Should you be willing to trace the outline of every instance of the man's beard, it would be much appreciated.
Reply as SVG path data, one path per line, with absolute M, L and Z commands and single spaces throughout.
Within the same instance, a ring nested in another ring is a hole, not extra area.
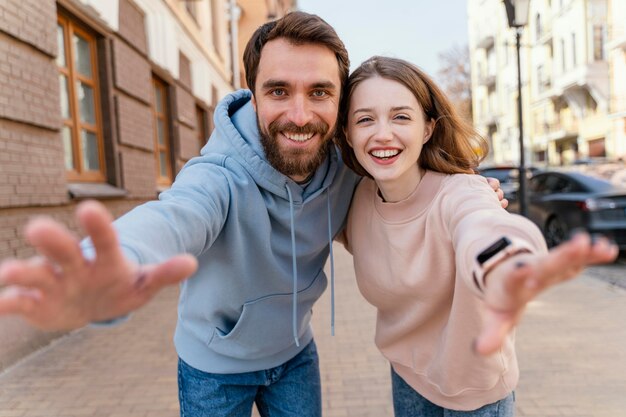
M 291 122 L 283 123 L 276 121 L 269 124 L 268 131 L 264 131 L 257 117 L 257 123 L 260 135 L 260 139 L 268 162 L 276 169 L 285 175 L 290 177 L 301 176 L 306 177 L 315 171 L 323 162 L 327 156 L 330 143 L 334 135 L 334 129 L 329 135 L 329 126 L 323 122 L 311 123 L 300 127 Z M 288 132 L 296 134 L 319 134 L 322 140 L 316 150 L 291 148 L 287 149 L 281 149 L 280 142 L 277 137 L 280 132 Z

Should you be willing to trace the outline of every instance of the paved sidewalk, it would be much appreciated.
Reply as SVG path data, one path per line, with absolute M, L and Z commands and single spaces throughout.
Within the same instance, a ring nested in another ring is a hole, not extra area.
M 136 313 L 128 323 L 109 329 L 85 328 L 62 338 L 0 374 L 0 417 L 20 417 L 43 416 L 49 417 L 84 416 L 119 417 L 178 416 L 176 376 L 176 357 L 171 340 L 176 317 L 177 289 L 172 289 L 165 292 L 143 309 Z M 517 415 L 524 417 L 626 417 L 626 291 L 588 276 L 603 272 L 595 270 L 578 279 L 548 292 L 530 306 L 518 332 L 518 347 L 522 376 L 517 392 Z M 316 306 L 313 317 L 317 343 L 321 358 L 325 417 L 358 416 L 392 416 L 388 365 L 373 345 L 375 312 L 359 295 L 354 282 L 350 258 L 339 246 L 336 250 L 336 337 L 330 337 L 330 290 Z

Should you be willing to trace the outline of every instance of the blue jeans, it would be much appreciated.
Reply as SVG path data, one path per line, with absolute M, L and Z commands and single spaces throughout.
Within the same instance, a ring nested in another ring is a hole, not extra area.
M 429 401 L 418 393 L 401 378 L 392 368 L 392 386 L 394 413 L 396 417 L 513 417 L 515 413 L 515 404 L 514 393 L 509 394 L 508 396 L 501 400 L 472 411 L 460 411 L 450 410 L 436 405 Z
M 321 387 L 318 356 L 315 343 L 313 341 L 296 356 L 282 365 L 270 369 L 252 372 L 233 374 L 214 374 L 201 371 L 192 367 L 179 358 L 178 373 L 180 417 L 250 417 L 255 402 L 261 417 L 321 417 Z

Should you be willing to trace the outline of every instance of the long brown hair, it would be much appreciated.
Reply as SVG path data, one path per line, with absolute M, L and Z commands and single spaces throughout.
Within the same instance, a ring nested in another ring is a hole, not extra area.
M 298 11 L 289 13 L 280 19 L 264 24 L 255 31 L 245 48 L 243 57 L 246 79 L 249 89 L 254 93 L 257 74 L 262 50 L 266 43 L 274 39 L 283 38 L 296 45 L 309 44 L 316 44 L 324 46 L 331 50 L 335 55 L 338 63 L 339 74 L 342 88 L 345 85 L 349 71 L 349 62 L 348 53 L 343 43 L 333 28 L 325 21 L 316 15 Z
M 411 91 L 424 111 L 426 120 L 434 120 L 434 129 L 431 137 L 424 145 L 417 163 L 422 168 L 434 171 L 451 174 L 458 173 L 472 173 L 488 153 L 488 143 L 469 123 L 459 116 L 451 102 L 430 77 L 416 66 L 405 60 L 388 57 L 374 56 L 361 64 L 350 76 L 345 86 L 340 108 L 340 122 L 344 129 L 339 129 L 336 141 L 341 150 L 345 163 L 358 174 L 372 178 L 358 161 L 346 138 L 346 129 L 350 100 L 355 89 L 361 82 L 376 76 L 398 82 Z

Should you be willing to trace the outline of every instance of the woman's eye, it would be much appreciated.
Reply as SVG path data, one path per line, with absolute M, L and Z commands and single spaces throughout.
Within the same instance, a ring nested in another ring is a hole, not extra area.
M 356 124 L 359 124 L 369 122 L 373 120 L 372 118 L 368 117 L 362 117 L 358 119 L 357 118 Z
M 408 115 L 400 114 L 395 116 L 395 119 L 404 120 L 410 120 L 410 117 Z

